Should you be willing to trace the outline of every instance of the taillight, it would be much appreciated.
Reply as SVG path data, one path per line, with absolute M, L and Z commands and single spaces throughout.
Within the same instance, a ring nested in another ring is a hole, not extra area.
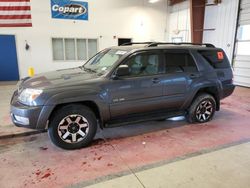
M 217 51 L 217 56 L 218 60 L 223 60 L 224 58 L 224 53 L 220 51 L 218 53 Z

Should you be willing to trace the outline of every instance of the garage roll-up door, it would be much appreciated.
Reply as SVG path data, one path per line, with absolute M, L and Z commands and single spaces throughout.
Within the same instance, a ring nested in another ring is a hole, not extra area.
M 233 64 L 234 74 L 234 81 L 236 85 L 250 87 L 250 0 L 241 0 L 239 17 L 238 24 L 239 22 L 237 33 L 237 38 L 235 51 L 235 55 Z

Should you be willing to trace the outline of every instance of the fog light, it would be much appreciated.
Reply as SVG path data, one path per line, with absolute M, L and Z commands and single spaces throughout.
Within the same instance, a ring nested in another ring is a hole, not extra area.
M 14 117 L 18 123 L 25 125 L 29 125 L 29 119 L 28 118 L 15 115 L 14 116 Z

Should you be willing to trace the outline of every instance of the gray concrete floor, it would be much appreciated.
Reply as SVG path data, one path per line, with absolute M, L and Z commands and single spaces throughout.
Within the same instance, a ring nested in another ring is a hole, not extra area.
M 104 182 L 89 186 L 87 188 L 126 188 L 130 187 L 137 188 L 176 188 L 174 187 L 183 188 L 246 188 L 250 187 L 250 142 L 209 153 L 186 159 L 143 171 L 136 172 L 136 173 L 117 178 Z

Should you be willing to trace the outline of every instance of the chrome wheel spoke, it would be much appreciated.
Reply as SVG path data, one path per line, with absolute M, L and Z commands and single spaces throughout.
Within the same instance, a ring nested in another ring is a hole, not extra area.
M 206 106 L 206 110 L 212 109 L 212 106 L 208 106 L 207 108 Z
M 205 106 L 207 102 L 205 101 L 204 100 L 201 104 L 202 108 L 203 107 Z
M 71 125 L 72 121 L 69 116 L 66 120 L 69 125 L 70 123 Z
M 86 134 L 80 129 L 78 132 L 78 134 L 82 136 L 83 138 Z
M 198 106 L 197 110 L 197 114 L 200 113 L 200 106 Z
M 82 117 L 78 116 L 75 121 L 75 122 L 79 124 L 81 119 L 81 118 Z
M 202 116 L 202 117 L 205 122 L 206 118 L 205 114 L 202 115 Z
M 72 136 L 72 142 L 76 142 L 76 134 L 71 134 Z
M 208 102 L 206 101 L 203 106 L 204 107 L 206 107 L 208 104 Z
M 79 124 L 80 128 L 84 128 L 88 127 L 88 124 L 86 123 L 82 123 L 84 124 Z
M 68 125 L 63 125 L 58 128 L 61 130 L 67 130 L 68 129 Z
M 211 115 L 211 112 L 210 111 L 206 111 L 205 114 L 210 115 Z
M 62 137 L 64 140 L 70 135 L 70 132 L 67 131 Z

